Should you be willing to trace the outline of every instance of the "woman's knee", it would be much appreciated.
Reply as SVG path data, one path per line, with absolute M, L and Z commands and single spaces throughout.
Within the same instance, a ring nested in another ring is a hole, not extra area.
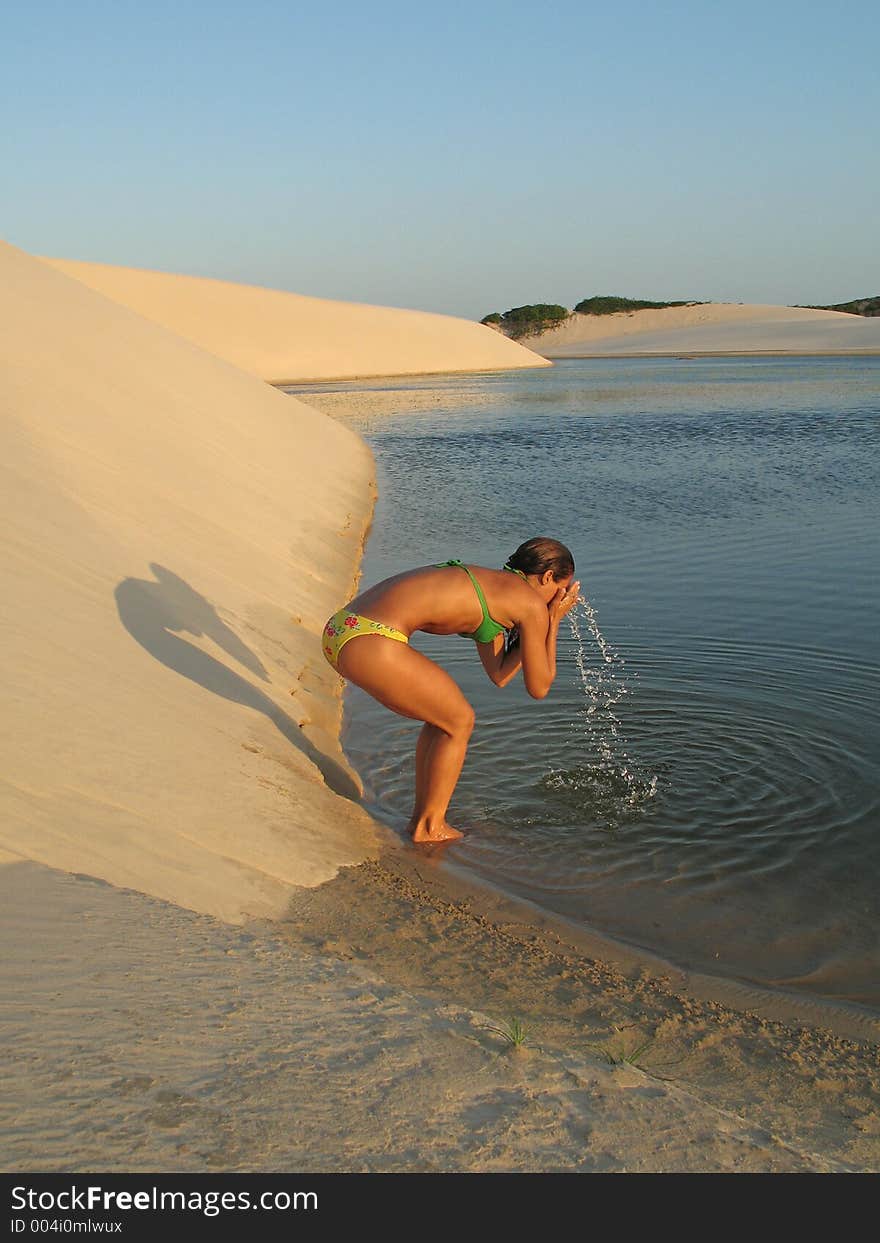
M 475 711 L 469 702 L 463 699 L 448 723 L 446 730 L 451 736 L 461 739 L 468 740 L 473 732 L 475 721 Z

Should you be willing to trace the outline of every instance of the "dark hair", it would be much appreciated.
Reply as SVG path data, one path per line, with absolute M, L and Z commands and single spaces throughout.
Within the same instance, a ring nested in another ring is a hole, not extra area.
M 569 549 L 559 541 L 546 537 L 533 537 L 520 545 L 512 556 L 508 559 L 507 564 L 527 575 L 541 576 L 548 570 L 552 571 L 554 581 L 570 577 L 574 572 L 575 566 L 573 557 Z

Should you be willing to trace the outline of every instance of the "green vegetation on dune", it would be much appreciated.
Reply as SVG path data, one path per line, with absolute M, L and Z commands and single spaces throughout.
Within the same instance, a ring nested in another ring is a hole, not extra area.
M 834 311 L 868 317 L 880 316 L 880 295 L 852 300 L 844 303 L 825 305 L 811 305 L 798 309 L 818 309 Z
M 558 304 L 531 304 L 513 308 L 502 313 L 494 312 L 485 316 L 480 323 L 496 326 L 509 337 L 516 339 L 539 334 L 562 323 L 574 314 L 597 316 L 627 313 L 644 310 L 709 305 L 703 300 L 660 301 L 634 299 L 613 295 L 588 297 L 577 304 L 573 312 Z M 799 305 L 798 309 L 828 310 L 868 317 L 880 316 L 880 295 L 829 305 Z
M 558 304 L 531 304 L 509 309 L 503 313 L 494 312 L 485 316 L 480 323 L 497 326 L 507 335 L 515 339 L 540 333 L 569 319 L 573 313 L 589 315 L 604 315 L 648 309 L 660 309 L 704 304 L 693 300 L 668 302 L 630 299 L 618 296 L 606 295 L 592 297 L 579 302 L 573 312 Z
M 706 304 L 694 300 L 666 301 L 639 300 L 610 295 L 592 297 L 583 300 L 574 307 L 576 313 L 594 315 L 605 315 L 633 311 L 651 309 L 661 309 Z
M 556 304 L 531 304 L 510 309 L 502 314 L 496 312 L 486 316 L 481 322 L 485 324 L 498 324 L 507 335 L 513 338 L 518 338 L 531 334 L 538 333 L 568 318 L 570 314 L 567 308 Z

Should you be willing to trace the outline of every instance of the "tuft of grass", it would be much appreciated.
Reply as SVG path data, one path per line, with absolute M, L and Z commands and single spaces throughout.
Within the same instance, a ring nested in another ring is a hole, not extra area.
M 597 1053 L 611 1066 L 633 1066 L 655 1079 L 665 1082 L 674 1082 L 674 1077 L 660 1072 L 680 1065 L 685 1058 L 669 1060 L 662 1062 L 653 1061 L 649 1064 L 642 1061 L 643 1057 L 656 1043 L 656 1039 L 651 1037 L 627 1049 L 623 1038 L 615 1043 L 591 1044 L 586 1046 Z M 614 1027 L 614 1031 L 619 1035 L 629 1028 L 637 1026 L 636 1022 Z
M 641 1069 L 640 1059 L 655 1042 L 653 1038 L 650 1038 L 627 1052 L 622 1044 L 615 1047 L 608 1045 L 590 1045 L 589 1047 L 601 1055 L 609 1065 L 615 1066 L 632 1065 Z
M 506 1021 L 503 1026 L 486 1025 L 486 1029 L 502 1036 L 511 1047 L 517 1048 L 522 1046 L 526 1040 L 526 1030 L 518 1018 L 514 1017 Z
M 591 1044 L 587 1046 L 600 1055 L 610 1066 L 619 1066 L 630 1065 L 649 1073 L 653 1073 L 650 1068 L 641 1064 L 642 1057 L 655 1043 L 655 1037 L 650 1037 L 627 1050 L 625 1038 L 613 1043 Z M 635 1022 L 619 1025 L 614 1025 L 612 1030 L 620 1036 L 624 1031 L 637 1026 Z

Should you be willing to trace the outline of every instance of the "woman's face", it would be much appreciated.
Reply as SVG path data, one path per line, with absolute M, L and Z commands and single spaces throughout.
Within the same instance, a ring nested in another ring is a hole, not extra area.
M 547 570 L 543 575 L 535 575 L 529 576 L 529 582 L 538 593 L 545 604 L 549 604 L 560 588 L 567 589 L 573 580 L 573 574 L 561 579 L 554 579 L 551 571 Z

